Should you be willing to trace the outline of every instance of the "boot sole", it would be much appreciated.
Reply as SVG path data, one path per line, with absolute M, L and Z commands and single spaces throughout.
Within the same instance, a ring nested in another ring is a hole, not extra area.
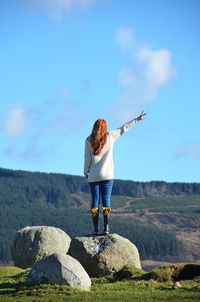
M 105 231 L 104 230 L 103 235 L 109 235 L 111 233 L 107 231 Z
M 91 234 L 95 235 L 99 235 L 99 233 L 95 231 Z

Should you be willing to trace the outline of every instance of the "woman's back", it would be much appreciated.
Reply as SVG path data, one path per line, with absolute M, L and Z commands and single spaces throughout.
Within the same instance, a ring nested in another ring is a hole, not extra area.
M 113 151 L 114 138 L 112 134 L 109 132 L 106 143 L 100 152 L 100 155 L 93 155 L 92 152 L 92 147 L 88 138 L 86 141 L 88 152 L 90 153 L 91 159 L 90 171 L 88 177 L 88 182 L 102 181 L 103 180 L 113 179 L 114 175 Z

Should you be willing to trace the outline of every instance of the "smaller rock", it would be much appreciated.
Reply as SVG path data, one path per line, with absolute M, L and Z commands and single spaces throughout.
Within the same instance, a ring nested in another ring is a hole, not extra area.
M 26 281 L 26 285 L 33 285 L 42 284 L 46 283 L 51 284 L 68 285 L 74 288 L 81 290 L 85 290 L 89 291 L 91 287 L 91 280 L 87 273 L 80 263 L 75 259 L 68 255 L 64 254 L 53 254 L 35 263 Z
M 182 288 L 181 287 L 181 285 L 179 281 L 178 281 L 174 282 L 174 283 L 172 287 L 174 289 Z

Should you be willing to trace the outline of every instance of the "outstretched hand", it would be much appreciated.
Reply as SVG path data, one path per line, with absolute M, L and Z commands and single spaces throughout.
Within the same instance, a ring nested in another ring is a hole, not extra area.
M 143 110 L 139 117 L 138 116 L 137 120 L 141 120 L 145 119 L 145 117 L 147 113 L 144 113 L 144 110 Z

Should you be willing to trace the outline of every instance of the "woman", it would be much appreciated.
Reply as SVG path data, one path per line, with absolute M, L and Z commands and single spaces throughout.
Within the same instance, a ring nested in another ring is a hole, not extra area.
M 106 122 L 102 119 L 98 119 L 94 124 L 92 132 L 90 136 L 86 139 L 85 144 L 85 151 L 84 174 L 86 179 L 89 184 L 91 192 L 92 198 L 91 212 L 93 223 L 93 234 L 98 236 L 99 230 L 98 225 L 99 211 L 100 195 L 102 199 L 104 222 L 104 227 L 103 234 L 109 234 L 109 223 L 108 225 L 111 210 L 110 199 L 113 183 L 114 174 L 113 153 L 113 145 L 116 140 L 123 134 L 132 127 L 139 121 L 144 119 L 146 114 L 143 110 L 138 118 L 132 120 L 121 127 L 113 131 L 107 132 L 107 127 Z

